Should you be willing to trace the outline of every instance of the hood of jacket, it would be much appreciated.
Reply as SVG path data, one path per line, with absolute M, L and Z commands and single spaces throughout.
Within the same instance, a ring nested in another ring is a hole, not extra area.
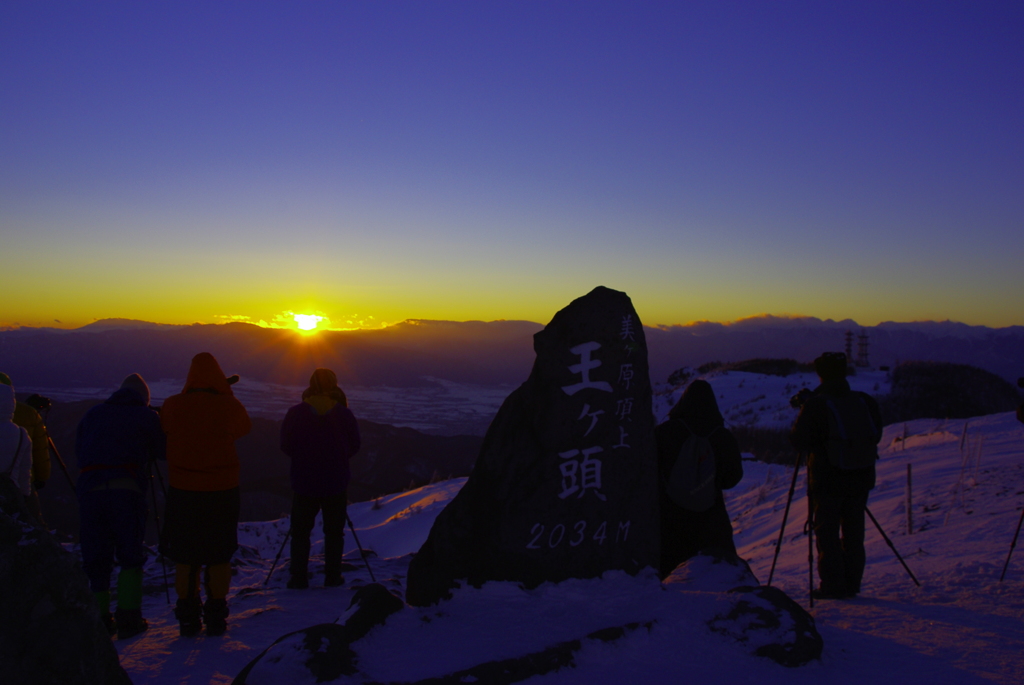
M 219 394 L 233 395 L 231 388 L 223 371 L 212 354 L 203 352 L 198 354 L 193 357 L 186 381 L 182 391 L 184 393 L 196 390 L 210 389 Z
M 15 392 L 12 386 L 4 384 L 0 384 L 0 421 L 10 421 L 12 420 L 16 404 Z
M 122 387 L 113 393 L 105 402 L 107 404 L 126 406 L 147 406 L 147 404 L 141 396 L 138 391 L 133 388 L 127 387 Z

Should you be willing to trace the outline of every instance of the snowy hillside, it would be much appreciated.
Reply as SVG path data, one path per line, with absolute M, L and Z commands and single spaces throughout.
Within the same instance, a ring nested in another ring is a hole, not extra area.
M 853 601 L 818 601 L 812 611 L 825 644 L 822 661 L 793 670 L 747 654 L 741 646 L 711 632 L 704 622 L 717 593 L 665 591 L 652 574 L 634 578 L 618 573 L 525 591 L 510 582 L 457 591 L 452 602 L 428 609 L 406 608 L 357 644 L 361 668 L 379 682 L 411 682 L 494 659 L 520 655 L 606 627 L 654 621 L 651 631 L 639 630 L 613 643 L 586 643 L 572 667 L 533 680 L 546 683 L 658 683 L 712 677 L 720 682 L 795 683 L 1020 683 L 1024 667 L 1024 549 L 1017 550 L 1004 583 L 997 582 L 1024 500 L 1024 432 L 1011 413 L 955 422 L 921 420 L 886 428 L 877 486 L 869 506 L 923 585 L 917 589 L 869 521 L 867 537 L 868 562 L 862 595 Z M 334 621 L 345 612 L 355 587 L 370 581 L 349 534 L 346 540 L 346 587 L 323 589 L 317 577 L 308 591 L 287 590 L 284 558 L 267 586 L 264 581 L 288 527 L 287 520 L 242 524 L 242 548 L 236 556 L 228 634 L 220 638 L 179 638 L 172 610 L 164 598 L 161 565 L 153 558 L 145 569 L 149 590 L 143 607 L 152 627 L 146 634 L 115 644 L 134 683 L 226 683 L 280 635 L 318 623 Z M 459 479 L 353 506 L 349 509 L 377 579 L 400 593 L 409 556 L 423 541 L 435 516 L 464 483 Z M 727 495 L 739 549 L 763 584 L 767 578 L 792 470 L 746 461 L 744 481 Z M 806 608 L 808 599 L 807 540 L 801 532 L 806 513 L 804 498 L 797 496 L 774 582 Z M 906 464 L 913 465 L 913 534 L 907 534 L 906 507 Z
M 798 413 L 789 404 L 790 399 L 803 388 L 814 389 L 820 382 L 815 373 L 794 373 L 786 377 L 737 371 L 713 371 L 699 377 L 709 382 L 715 390 L 721 412 L 730 426 L 744 425 L 765 428 L 790 428 Z M 876 397 L 887 394 L 890 390 L 890 383 L 887 372 L 874 370 L 858 370 L 857 374 L 848 378 L 852 390 L 867 392 Z M 664 420 L 683 392 L 683 387 L 674 387 L 663 384 L 655 384 L 653 409 L 658 423 Z

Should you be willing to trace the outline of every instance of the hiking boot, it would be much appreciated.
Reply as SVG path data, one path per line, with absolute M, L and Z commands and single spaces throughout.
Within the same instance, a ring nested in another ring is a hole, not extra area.
M 308 578 L 304 576 L 291 576 L 287 584 L 287 588 L 292 589 L 306 589 L 309 587 Z
M 147 630 L 148 628 L 148 622 L 142 616 L 140 609 L 128 609 L 126 610 L 118 608 L 116 611 L 116 627 L 117 639 L 122 640 L 133 637 Z
M 197 635 L 202 629 L 202 604 L 199 598 L 194 598 L 178 599 L 176 604 L 175 615 L 179 622 L 179 628 L 180 636 L 185 637 L 189 637 Z
M 324 586 L 327 587 L 336 587 L 340 586 L 344 584 L 344 580 L 340 572 L 333 574 L 329 574 L 325 575 Z
M 230 613 L 225 599 L 208 599 L 203 609 L 203 612 L 206 625 L 206 636 L 222 636 L 226 631 L 226 619 Z
M 113 615 L 109 611 L 102 613 L 102 621 L 110 636 L 113 636 L 117 634 L 117 624 Z

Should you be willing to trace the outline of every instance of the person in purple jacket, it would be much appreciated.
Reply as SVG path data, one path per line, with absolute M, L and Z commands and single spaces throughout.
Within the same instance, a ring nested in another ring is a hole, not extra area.
M 309 582 L 308 564 L 310 549 L 310 536 L 317 513 L 323 511 L 325 586 L 340 586 L 343 582 L 341 571 L 345 523 L 347 519 L 347 488 L 350 478 L 349 460 L 359 451 L 361 440 L 356 419 L 347 406 L 347 399 L 337 384 L 336 375 L 330 369 L 318 368 L 312 374 L 308 387 L 302 394 L 303 401 L 288 410 L 281 429 L 281 450 L 291 459 L 290 476 L 294 493 L 291 514 L 291 552 L 289 589 L 305 589 Z

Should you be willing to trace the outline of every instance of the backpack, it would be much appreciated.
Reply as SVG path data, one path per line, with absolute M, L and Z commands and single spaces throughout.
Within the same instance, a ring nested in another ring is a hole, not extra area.
M 677 457 L 668 480 L 666 491 L 671 500 L 680 507 L 695 512 L 705 512 L 714 504 L 717 494 L 715 478 L 715 454 L 708 436 L 699 436 L 690 429 L 690 434 L 684 442 Z
M 828 416 L 828 436 L 826 450 L 829 461 L 832 465 L 844 470 L 862 469 L 873 465 L 879 457 L 877 449 L 878 431 L 866 402 L 860 394 L 851 393 L 843 397 L 826 397 L 826 403 L 829 409 Z

